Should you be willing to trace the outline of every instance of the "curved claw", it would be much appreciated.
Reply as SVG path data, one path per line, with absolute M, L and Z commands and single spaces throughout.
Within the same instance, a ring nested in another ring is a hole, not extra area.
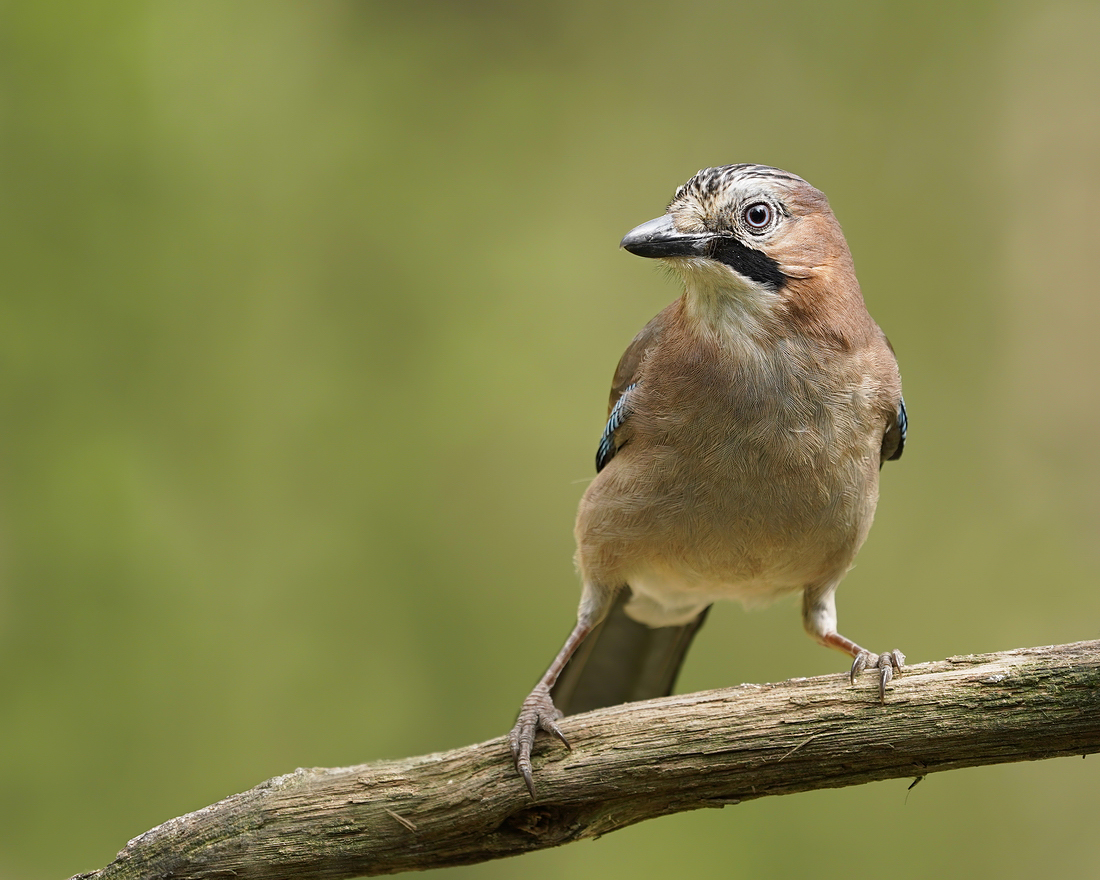
M 868 667 L 869 662 L 873 659 L 869 653 L 862 651 L 854 658 L 850 671 L 850 684 L 854 685 L 857 677 Z
M 509 743 L 517 771 L 521 774 L 531 797 L 536 797 L 531 760 L 532 749 L 537 733 L 540 729 L 556 737 L 569 750 L 571 746 L 557 722 L 563 715 L 554 705 L 547 688 L 538 685 L 525 700 L 515 724 L 509 735 Z
M 895 671 L 900 672 L 904 665 L 905 657 L 899 650 L 895 650 L 875 656 L 866 651 L 861 651 L 854 658 L 850 672 L 850 681 L 853 685 L 857 676 L 867 669 L 880 669 L 879 683 L 880 701 L 885 703 L 886 685 L 893 679 Z

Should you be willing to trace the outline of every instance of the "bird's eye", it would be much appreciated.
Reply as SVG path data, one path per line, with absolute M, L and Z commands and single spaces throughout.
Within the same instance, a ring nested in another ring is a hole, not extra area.
M 771 206 L 764 202 L 758 202 L 749 206 L 744 210 L 743 215 L 745 221 L 751 231 L 761 231 L 770 225 L 773 215 L 773 210 Z

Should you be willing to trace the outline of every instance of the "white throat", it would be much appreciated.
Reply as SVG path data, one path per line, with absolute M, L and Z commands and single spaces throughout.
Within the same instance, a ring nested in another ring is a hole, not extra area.
M 740 275 L 725 265 L 706 258 L 692 257 L 672 261 L 684 280 L 686 293 L 685 300 L 687 315 L 701 327 L 713 334 L 722 342 L 740 347 L 749 342 L 761 342 L 778 321 L 783 300 L 782 295 Z

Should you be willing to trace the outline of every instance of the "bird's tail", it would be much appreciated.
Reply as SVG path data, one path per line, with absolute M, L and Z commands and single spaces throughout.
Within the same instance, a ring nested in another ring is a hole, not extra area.
M 629 702 L 670 695 L 692 639 L 705 620 L 709 607 L 688 623 L 678 626 L 652 628 L 625 615 L 624 607 L 630 596 L 630 589 L 622 589 L 606 617 L 584 640 L 562 672 L 551 692 L 555 706 L 566 715 Z

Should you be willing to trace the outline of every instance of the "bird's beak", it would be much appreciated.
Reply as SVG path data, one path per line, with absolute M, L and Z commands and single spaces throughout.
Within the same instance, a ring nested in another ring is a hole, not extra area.
M 676 229 L 671 215 L 666 214 L 642 224 L 631 230 L 622 240 L 619 246 L 636 255 L 651 258 L 702 256 L 707 254 L 707 247 L 711 235 L 683 233 Z

